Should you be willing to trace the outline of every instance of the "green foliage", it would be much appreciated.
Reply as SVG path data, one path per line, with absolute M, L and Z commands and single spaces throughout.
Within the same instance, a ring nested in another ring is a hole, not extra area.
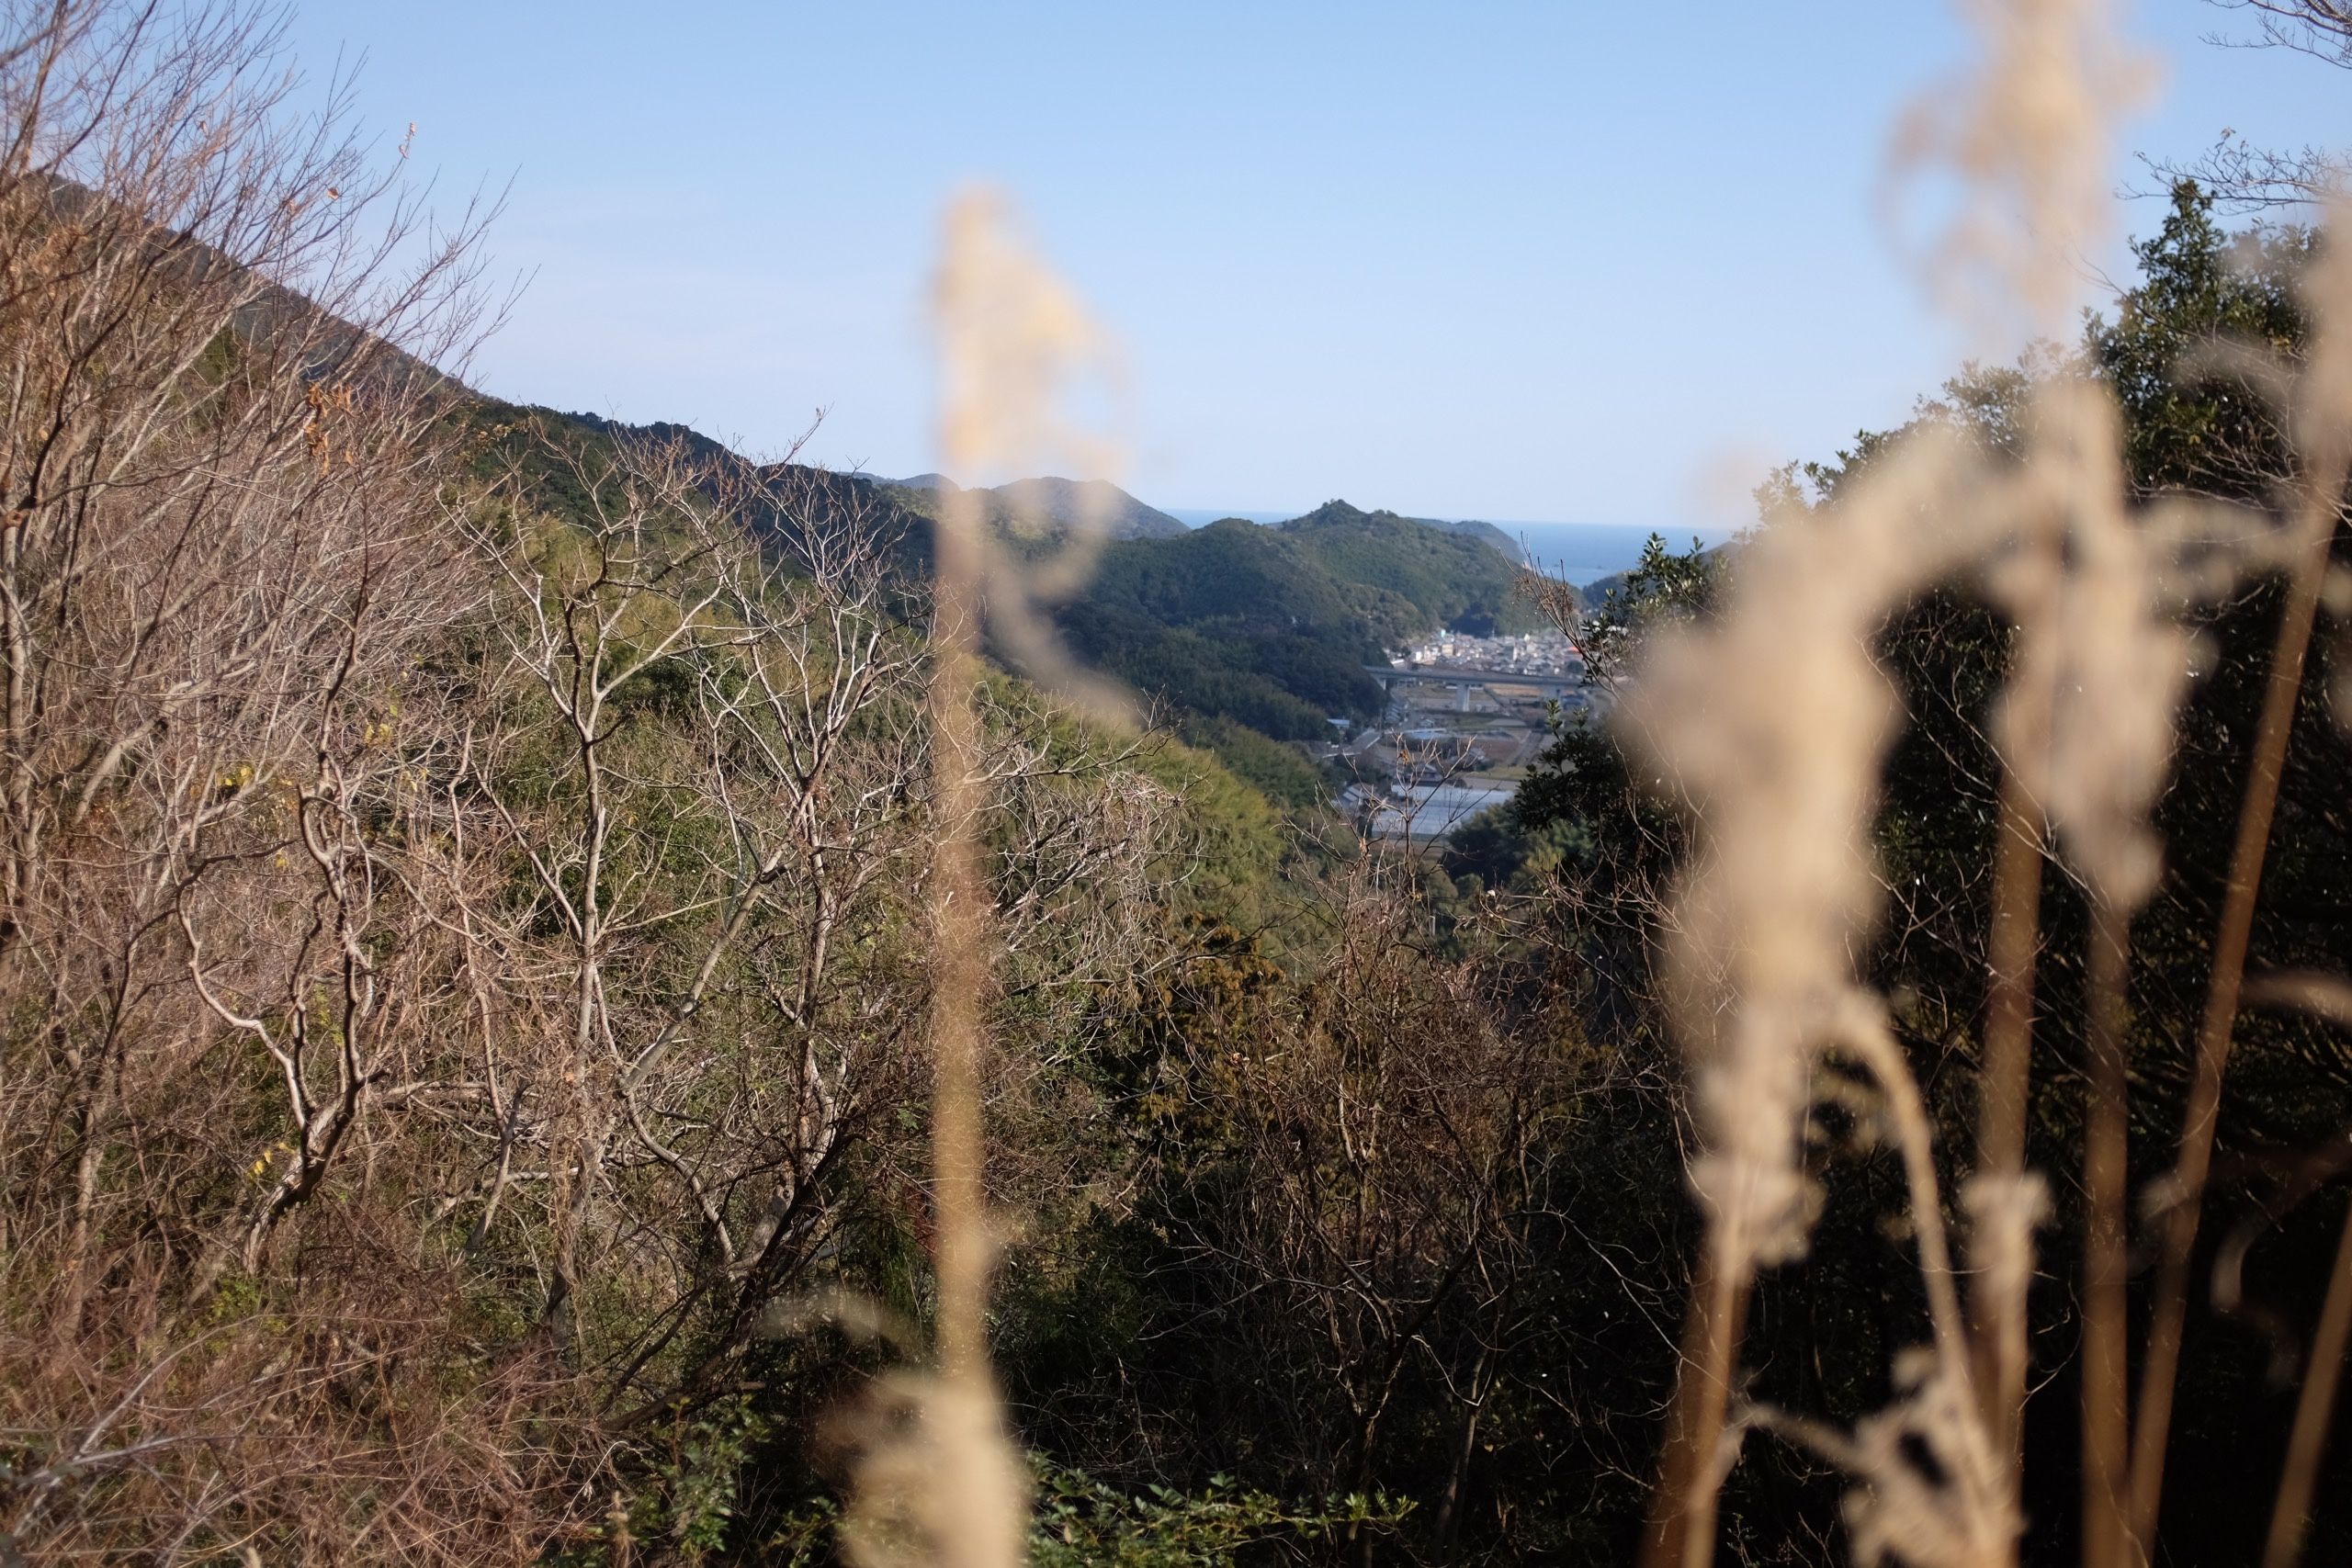
M 1199 1491 L 1189 1494 L 1155 1483 L 1130 1494 L 1080 1473 L 1040 1461 L 1035 1464 L 1037 1483 L 1029 1561 L 1038 1568 L 1090 1568 L 1105 1563 L 1120 1568 L 1187 1568 L 1232 1562 L 1245 1548 L 1281 1540 L 1328 1541 L 1391 1533 L 1413 1510 L 1413 1502 L 1377 1494 L 1350 1494 L 1295 1506 L 1221 1474 L 1211 1475 Z
M 2144 279 L 2120 299 L 2113 321 L 2094 316 L 2086 328 L 2086 348 L 2124 411 L 2127 464 L 2143 492 L 2191 490 L 2237 500 L 2262 501 L 2267 487 L 2289 469 L 2286 438 L 2270 393 L 2214 349 L 2227 345 L 2291 355 L 2301 351 L 2310 322 L 2297 297 L 2297 281 L 2318 242 L 2311 230 L 2265 227 L 2229 236 L 2213 221 L 2211 197 L 2186 180 L 2176 186 L 2171 208 L 2156 237 L 2134 245 Z
M 1636 788 L 1615 738 L 1587 713 L 1555 716 L 1553 738 L 1516 793 L 1508 811 L 1509 826 L 1521 834 L 1549 834 L 1559 852 L 1577 854 L 1617 886 L 1633 874 L 1655 874 L 1677 852 L 1681 834 L 1670 813 Z M 1720 592 L 1727 557 L 1693 542 L 1687 551 L 1674 552 L 1657 534 L 1646 541 L 1641 561 L 1613 585 L 1602 587 L 1578 634 L 1592 671 L 1606 678 L 1630 671 L 1644 637 L 1657 626 L 1706 613 Z
M 1486 891 L 1533 894 L 1544 890 L 1563 868 L 1588 858 L 1594 847 L 1591 825 L 1579 815 L 1558 811 L 1538 821 L 1514 809 L 1487 810 L 1455 829 L 1444 842 L 1443 867 L 1459 897 L 1468 900 Z
M 1170 626 L 1138 609 L 1082 600 L 1061 610 L 1059 622 L 1074 653 L 1155 700 L 1208 717 L 1227 719 L 1280 740 L 1311 740 L 1328 735 L 1327 716 L 1340 715 L 1367 718 L 1377 713 L 1383 697 L 1378 683 L 1364 673 L 1363 665 L 1376 656 L 1353 638 L 1334 642 L 1317 634 L 1290 628 Z
M 1383 708 L 1383 692 L 1363 666 L 1384 662 L 1388 649 L 1442 625 L 1473 631 L 1514 630 L 1533 623 L 1532 612 L 1516 595 L 1518 570 L 1513 559 L 1480 538 L 1386 513 L 1365 513 L 1337 501 L 1277 528 L 1230 518 L 1176 537 L 1127 540 L 1110 546 L 1084 594 L 1059 613 L 1063 629 L 1080 654 L 1151 695 L 1205 717 L 1229 720 L 1280 740 L 1311 741 L 1326 737 L 1328 716 L 1372 720 Z M 1304 782 L 1290 770 L 1275 798 L 1299 797 Z M 1266 775 L 1265 763 L 1243 761 L 1238 752 L 1230 759 L 1256 778 Z
M 1303 812 L 1319 806 L 1330 793 L 1322 773 L 1295 749 L 1269 739 L 1264 734 L 1229 718 L 1184 713 L 1176 719 L 1175 732 L 1187 745 L 1212 752 L 1225 766 L 1278 807 Z
M 1704 615 L 1718 596 L 1724 558 L 1722 552 L 1706 549 L 1695 537 L 1687 552 L 1671 550 L 1661 535 L 1649 536 L 1638 563 L 1623 575 L 1588 590 L 1589 611 L 1578 632 L 1578 641 L 1594 673 L 1605 677 L 1624 673 L 1642 637 L 1657 625 Z
M 1032 1520 L 1026 1556 L 1033 1568 L 1220 1568 L 1253 1549 L 1313 1546 L 1379 1539 L 1392 1534 L 1414 1510 L 1414 1503 L 1374 1491 L 1294 1504 L 1221 1474 L 1212 1475 L 1194 1492 L 1148 1483 L 1130 1492 L 1032 1453 Z M 779 1526 L 766 1541 L 762 1559 L 803 1568 L 834 1561 L 834 1536 L 842 1515 L 838 1505 L 827 1498 L 812 1501 Z
M 1540 618 L 1518 592 L 1520 570 L 1517 555 L 1497 531 L 1469 532 L 1384 511 L 1365 513 L 1339 500 L 1281 525 L 1281 533 L 1305 555 L 1340 581 L 1368 585 L 1408 600 L 1430 623 L 1484 637 L 1534 629 Z
M 737 1393 L 692 1412 L 680 1408 L 654 1439 L 637 1445 L 640 1461 L 633 1470 L 631 1488 L 616 1495 L 602 1522 L 577 1544 L 550 1556 L 551 1568 L 599 1568 L 634 1554 L 693 1565 L 727 1551 L 735 1524 L 739 1490 L 748 1461 L 770 1434 L 770 1424 L 746 1394 Z

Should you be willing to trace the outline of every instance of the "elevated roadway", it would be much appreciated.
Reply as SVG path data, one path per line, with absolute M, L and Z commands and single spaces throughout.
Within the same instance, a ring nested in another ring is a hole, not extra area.
M 1363 671 L 1382 682 L 1384 690 L 1391 693 L 1399 682 L 1445 685 L 1453 690 L 1456 712 L 1466 712 L 1471 692 L 1494 686 L 1533 691 L 1548 698 L 1564 699 L 1587 688 L 1582 671 L 1555 675 L 1433 665 L 1402 667 L 1366 665 Z

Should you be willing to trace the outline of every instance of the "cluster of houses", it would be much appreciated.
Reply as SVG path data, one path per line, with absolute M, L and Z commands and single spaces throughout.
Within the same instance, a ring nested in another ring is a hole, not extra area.
M 1478 814 L 1508 802 L 1516 787 L 1488 772 L 1524 763 L 1546 742 L 1549 705 L 1583 708 L 1607 694 L 1588 687 L 1583 659 L 1564 634 L 1550 630 L 1495 637 L 1445 631 L 1392 656 L 1386 667 L 1370 667 L 1391 693 L 1390 728 L 1364 735 L 1336 718 L 1334 740 L 1317 754 L 1363 769 L 1361 780 L 1345 789 L 1337 805 L 1370 837 L 1415 843 L 1441 840 Z
M 1498 675 L 1512 673 L 1556 677 L 1579 673 L 1584 661 L 1567 637 L 1555 628 L 1513 636 L 1484 637 L 1447 631 L 1411 648 L 1391 662 L 1398 668 L 1435 666 L 1491 671 Z

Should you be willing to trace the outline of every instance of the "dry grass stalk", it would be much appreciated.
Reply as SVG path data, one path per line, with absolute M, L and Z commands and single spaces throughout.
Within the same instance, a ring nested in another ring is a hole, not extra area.
M 933 1562 L 963 1568 L 1006 1568 L 1021 1560 L 1026 1528 L 1026 1474 L 1009 1436 L 989 1365 L 987 1313 L 996 1224 L 988 1201 L 982 1071 L 991 1059 L 985 1026 L 999 938 L 980 846 L 986 770 L 977 697 L 984 627 L 1030 668 L 1081 688 L 1032 613 L 1033 602 L 1068 592 L 1082 581 L 1100 526 L 1085 527 L 1046 563 L 1017 563 L 990 537 L 977 492 L 948 493 L 938 532 L 930 713 L 934 735 L 933 1172 L 938 1303 L 936 1377 L 898 1383 L 905 1405 L 898 1437 L 883 1441 L 862 1467 L 848 1539 L 864 1562 Z M 973 192 L 950 207 L 934 299 L 943 378 L 939 440 L 944 470 L 965 476 L 1070 460 L 1083 472 L 1101 473 L 1112 461 L 1108 444 L 1086 438 L 1065 412 L 1072 381 L 1100 370 L 1103 342 L 1074 299 L 1020 243 L 999 199 Z
M 1690 1169 L 1710 1236 L 1702 1269 L 1713 1299 L 1695 1319 L 1709 1337 L 1688 1351 L 1684 1383 L 1703 1404 L 1679 1461 L 1687 1492 L 1663 1499 L 1648 1548 L 1652 1563 L 1704 1562 L 1712 1551 L 1713 1495 L 1727 1464 L 1713 1419 L 1732 1380 L 1732 1332 L 1756 1269 L 1802 1256 L 1817 1199 L 1798 1156 L 1816 1057 L 1871 1000 L 1859 989 L 1849 965 L 1878 901 L 1867 841 L 1878 765 L 1895 720 L 1892 693 L 1868 656 L 1869 638 L 1893 604 L 1961 564 L 1980 542 L 1976 530 L 1949 526 L 1916 548 L 1919 515 L 1955 513 L 1973 459 L 1956 441 L 1931 434 L 1864 476 L 1833 508 L 1775 519 L 1745 551 L 1730 602 L 1705 629 L 1659 635 L 1626 713 L 1637 734 L 1694 802 L 1702 844 L 1682 897 L 1677 955 L 1686 1029 L 1698 1046 L 1700 1112 L 1710 1145 Z M 1941 1367 L 1938 1384 L 1973 1390 L 1973 1373 L 1964 1365 Z
M 2133 1427 L 2129 1516 L 2132 1536 L 2143 1558 L 2153 1551 L 2187 1309 L 2189 1266 L 2197 1237 L 2262 874 L 2298 697 L 2335 536 L 2343 518 L 2347 466 L 2352 464 L 2352 255 L 2336 244 L 2327 248 L 2309 291 L 2317 338 L 2308 365 L 2291 385 L 2292 424 L 2300 467 L 2283 501 L 2290 525 L 2290 571 L 2238 824 L 2176 1164 L 2166 1184 L 2161 1252 Z M 2330 210 L 2340 233 L 2346 210 L 2340 201 Z
M 1907 1168 L 1936 1347 L 1902 1382 L 1910 1395 L 1847 1440 L 1774 1411 L 1744 1418 L 1792 1436 L 1856 1471 L 1856 1548 L 1919 1562 L 2013 1562 L 2026 1302 L 2039 1198 L 2023 1159 L 2032 984 L 2045 833 L 2091 900 L 2083 1439 L 2086 1562 L 2115 1568 L 2151 1551 L 2193 1246 L 2272 811 L 2352 448 L 2347 263 L 2332 247 L 2309 292 L 2319 341 L 2308 367 L 2256 367 L 2291 400 L 2298 468 L 2288 495 L 2290 580 L 2222 918 L 2178 1164 L 2170 1183 L 2137 1422 L 2125 1416 L 2125 1155 L 2131 915 L 2154 890 L 2162 854 L 2147 818 L 2166 777 L 2191 652 L 2177 607 L 2214 576 L 2188 547 L 2223 540 L 2223 570 L 2264 568 L 2275 547 L 2245 521 L 2173 502 L 2128 513 L 2116 408 L 2096 383 L 2057 368 L 2038 378 L 2017 461 L 1996 460 L 1928 427 L 1870 465 L 1829 502 L 1775 520 L 1745 551 L 1730 601 L 1713 626 L 1658 638 L 1626 717 L 1695 812 L 1702 848 L 1681 903 L 1679 958 L 1710 1147 L 1691 1172 L 1709 1224 L 1647 1561 L 1705 1562 L 1747 1280 L 1802 1251 L 1813 1200 L 1795 1154 L 1815 1057 L 1839 1042 L 1837 1018 L 1867 1003 L 1849 968 L 1872 913 L 1867 845 L 1873 779 L 1894 716 L 1865 649 L 1879 621 L 1913 593 L 1953 573 L 1976 574 L 2017 626 L 2016 655 L 1996 720 L 2002 779 L 1978 1166 L 1964 1192 L 1976 1286 L 1974 1355 L 1953 1354 L 1926 1123 L 1900 1112 L 1911 1095 L 1898 1055 L 1874 1058 Z M 2096 7 L 2021 0 L 1978 9 L 1993 59 L 1951 118 L 1914 119 L 1897 154 L 1954 163 L 1977 194 L 1940 255 L 1980 322 L 2016 299 L 2030 329 L 2050 328 L 2100 193 L 2101 128 L 2124 75 L 2106 64 Z M 2272 1553 L 2292 1556 L 2335 1378 L 2332 1365 L 2305 1389 L 2281 1485 Z M 1942 1459 L 1929 1480 L 1875 1438 L 1898 1427 Z M 2339 1356 L 2344 1304 L 2332 1288 L 2321 1336 Z M 1947 1456 L 1997 1456 L 1981 1475 Z
M 2031 1273 L 2031 1219 L 2043 1210 L 2038 1182 L 2025 1168 L 2033 988 L 2050 802 L 2040 786 L 2066 772 L 2051 755 L 2062 672 L 2032 654 L 2067 623 L 2055 589 L 2068 499 L 2089 499 L 2103 515 L 2113 509 L 2108 417 L 2083 388 L 2037 412 L 2045 446 L 2083 486 L 2076 498 L 2053 496 L 2019 513 L 2024 536 L 2008 568 L 2006 598 L 2029 646 L 2005 699 L 1999 739 L 2003 762 L 1988 957 L 1991 977 L 1983 1044 L 1976 1167 L 1963 1195 L 1971 1212 L 1976 1354 L 1984 1414 L 2015 1473 L 2027 1374 L 2025 1282 Z M 1896 168 L 1939 159 L 1956 168 L 1975 193 L 1928 264 L 1975 330 L 2054 337 L 2072 302 L 2074 261 L 2100 236 L 2108 123 L 2141 89 L 2139 66 L 2113 48 L 2106 6 L 2096 0 L 1966 7 L 1987 51 L 1980 76 L 1917 107 L 1897 134 Z M 2067 452 L 2078 434 L 2103 448 L 2097 455 Z
M 1939 1455 L 1984 1457 L 1989 1471 L 1945 1461 L 1933 1482 L 1862 1443 L 1838 1450 L 1867 1484 L 1856 1498 L 1858 1547 L 1917 1560 L 1991 1564 L 2014 1561 L 2025 1315 L 2039 1183 L 2024 1168 L 2024 1113 L 2042 822 L 2115 919 L 2098 964 L 2102 1035 L 2120 1052 L 2124 914 L 2153 887 L 2158 855 L 2144 818 L 2165 777 L 2187 660 L 2165 572 L 2124 506 L 2116 414 L 2104 391 L 2084 378 L 2057 374 L 2035 390 L 2021 463 L 2012 467 L 1928 429 L 1879 460 L 1820 510 L 1774 520 L 1744 553 L 1730 604 L 1703 636 L 1660 639 L 1630 716 L 1668 774 L 1694 800 L 1703 848 L 1682 906 L 1687 1028 L 1700 1043 L 1702 1110 L 1711 1145 L 1691 1174 L 1709 1221 L 1705 1311 L 1694 1310 L 1684 1385 L 1699 1414 L 1679 1413 L 1648 1561 L 1702 1562 L 1711 1552 L 1712 1489 L 1728 1461 L 1708 1454 L 1735 1358 L 1726 1341 L 1752 1272 L 1801 1253 L 1812 1201 L 1796 1155 L 1814 1064 L 1842 1012 L 1867 1005 L 1849 968 L 1874 909 L 1868 840 L 1874 779 L 1895 717 L 1867 649 L 1880 622 L 1912 594 L 1960 571 L 1977 571 L 2018 623 L 2018 652 L 1997 722 L 2005 776 L 1978 1169 L 1968 1189 L 1978 1329 L 1973 1355 L 1961 1354 L 1949 1326 L 1926 1122 L 1897 1115 L 1937 1348 L 1890 1416 Z M 1936 265 L 1974 325 L 2051 332 L 2064 312 L 2075 254 L 2103 206 L 2104 125 L 2129 81 L 2107 50 L 2101 8 L 2064 0 L 2021 0 L 1973 9 L 1988 48 L 1984 75 L 1905 127 L 1897 163 L 1950 162 L 1973 193 Z M 2101 1268 L 2120 1228 L 2120 1153 L 2109 1117 L 2093 1156 Z M 2091 1423 L 2098 1496 L 2115 1492 L 2120 1425 Z M 2120 1368 L 2120 1316 L 2098 1314 L 2095 1361 Z M 1873 1068 L 1899 1104 L 1911 1091 L 1892 1049 Z M 2103 1416 L 2120 1393 L 2112 1376 L 2094 1381 Z
M 1988 997 L 1983 1043 L 1975 1176 L 1962 1192 L 1972 1213 L 1972 1303 L 1978 1340 L 1977 1362 L 1985 1413 L 2006 1453 L 2018 1453 L 2028 1368 L 2023 1302 L 2003 1284 L 2031 1271 L 2031 1225 L 2019 1224 L 2018 1200 L 2027 1192 L 2025 1153 L 2030 1096 L 2034 984 L 2039 948 L 2041 886 L 2047 850 L 2046 824 L 2015 769 L 2005 769 L 1999 795 L 1991 921 L 1987 945 Z M 2041 739 L 2020 737 L 2020 745 L 2038 749 Z
M 2128 1274 L 2127 1196 L 2128 1081 L 2126 987 L 2128 969 L 2128 915 L 2111 899 L 2100 898 L 2095 906 L 2089 964 L 2089 1060 L 2083 1160 L 2085 1197 L 2081 1416 L 2083 1561 L 2086 1568 L 2126 1568 L 2128 1554 L 2126 1506 L 2128 1483 Z
M 2348 1213 L 2340 1236 L 2322 1309 L 2311 1343 L 2265 1547 L 2264 1568 L 2292 1568 L 2300 1558 L 2316 1492 L 2316 1484 L 2348 1347 L 2352 1347 L 2352 1213 Z

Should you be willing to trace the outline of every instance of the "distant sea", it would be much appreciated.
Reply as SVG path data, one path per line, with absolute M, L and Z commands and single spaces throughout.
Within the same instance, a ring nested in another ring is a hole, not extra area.
M 1721 528 L 1656 528 L 1644 525 L 1496 520 L 1494 525 L 1514 539 L 1540 570 L 1579 585 L 1631 569 L 1638 560 L 1651 533 L 1660 533 L 1670 549 L 1686 550 L 1694 538 L 1709 547 L 1728 540 L 1732 530 Z M 1193 528 L 1235 515 L 1262 524 L 1279 523 L 1300 513 L 1295 511 L 1234 508 L 1230 509 L 1160 508 Z
M 1650 536 L 1659 535 L 1671 551 L 1687 551 L 1694 540 L 1708 548 L 1727 542 L 1734 531 L 1726 528 L 1657 527 L 1629 525 L 1496 521 L 1495 525 L 1512 537 L 1540 570 L 1580 586 L 1636 566 Z

